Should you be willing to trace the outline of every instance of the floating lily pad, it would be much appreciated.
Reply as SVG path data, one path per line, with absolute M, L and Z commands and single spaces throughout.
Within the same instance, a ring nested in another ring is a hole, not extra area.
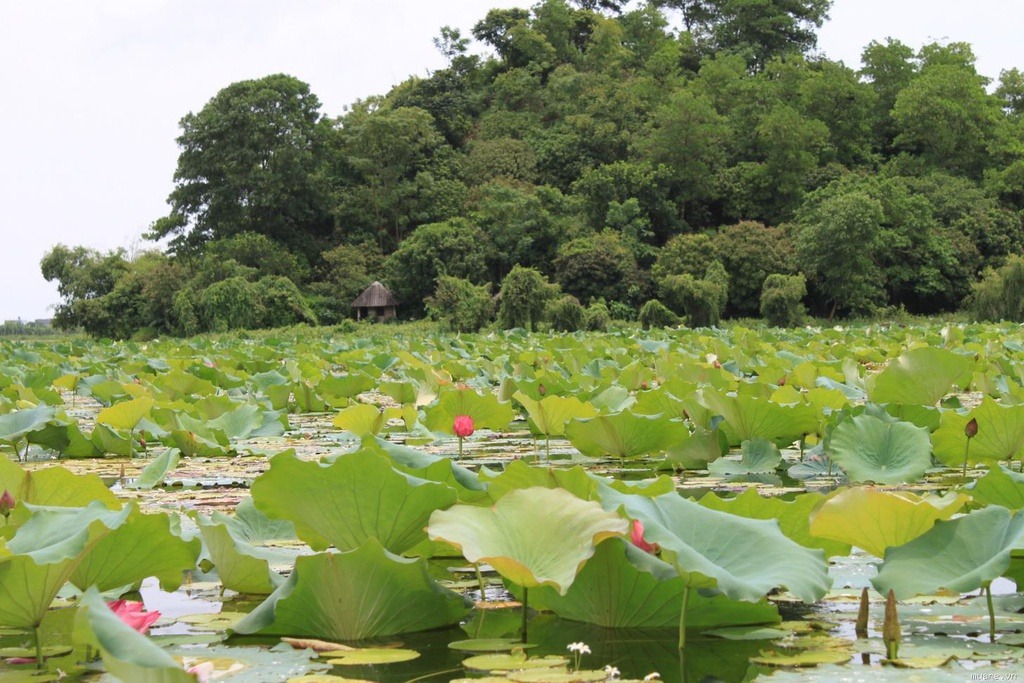
M 507 679 L 518 683 L 588 683 L 605 681 L 609 680 L 608 672 L 593 670 L 582 670 L 571 672 L 541 669 L 537 670 L 514 672 L 508 674 Z
M 319 654 L 323 658 L 329 658 L 328 663 L 332 665 L 368 665 L 387 664 L 413 660 L 420 657 L 420 653 L 413 650 L 394 648 L 365 648 L 348 651 L 331 651 Z
M 738 626 L 736 627 L 722 628 L 705 631 L 702 634 L 732 640 L 773 640 L 783 638 L 789 636 L 791 632 L 783 629 L 761 626 Z
M 794 654 L 771 652 L 764 652 L 759 656 L 751 658 L 751 662 L 758 665 L 773 667 L 812 667 L 827 664 L 841 664 L 850 660 L 853 655 L 848 652 L 844 652 L 833 650 L 824 650 L 820 651 L 807 651 Z
M 523 653 L 512 653 L 510 654 L 489 654 L 473 656 L 463 660 L 463 666 L 470 669 L 485 671 L 513 671 L 527 669 L 545 668 L 549 669 L 566 666 L 569 662 L 569 658 L 552 655 L 530 659 Z
M 536 647 L 536 644 L 526 643 L 522 643 L 519 639 L 509 638 L 488 638 L 484 639 L 474 639 L 454 641 L 448 644 L 449 648 L 454 650 L 470 652 L 510 652 L 517 649 L 528 649 Z

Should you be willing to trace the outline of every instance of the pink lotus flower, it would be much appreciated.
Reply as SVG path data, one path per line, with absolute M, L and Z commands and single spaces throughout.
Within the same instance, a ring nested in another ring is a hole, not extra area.
M 474 420 L 469 415 L 459 415 L 454 418 L 453 428 L 454 434 L 460 438 L 471 436 L 475 430 Z
M 661 550 L 657 544 L 652 544 L 646 541 L 643 536 L 644 532 L 644 528 L 641 520 L 632 519 L 631 536 L 631 542 L 638 548 L 648 553 L 655 554 Z
M 145 635 L 154 622 L 158 620 L 162 614 L 158 611 L 145 612 L 143 603 L 138 601 L 116 600 L 107 603 L 108 607 L 127 625 L 139 633 Z

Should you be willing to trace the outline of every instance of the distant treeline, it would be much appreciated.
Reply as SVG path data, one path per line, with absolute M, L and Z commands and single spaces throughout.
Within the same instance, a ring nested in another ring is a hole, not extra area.
M 410 77 L 387 94 L 354 103 L 340 117 L 326 116 L 307 84 L 284 74 L 231 84 L 182 121 L 170 214 L 155 221 L 148 236 L 168 246 L 136 257 L 57 245 L 42 261 L 43 276 L 59 284 L 56 325 L 110 337 L 264 327 L 303 322 L 329 324 L 351 317 L 350 301 L 374 279 L 386 283 L 400 300 L 399 317 L 451 316 L 451 303 L 471 295 L 477 303 L 467 327 L 487 323 L 503 302 L 491 299 L 512 269 L 537 271 L 549 306 L 530 323 L 568 307 L 592 308 L 616 318 L 635 318 L 643 307 L 659 321 L 683 314 L 690 324 L 713 324 L 720 317 L 765 315 L 777 323 L 795 323 L 804 309 L 827 316 L 862 315 L 890 306 L 925 315 L 973 305 L 980 294 L 997 301 L 1024 243 L 1024 75 L 1017 69 L 1003 71 L 995 84 L 975 70 L 975 55 L 966 43 L 931 44 L 915 49 L 893 39 L 866 45 L 860 72 L 816 52 L 816 30 L 827 17 L 828 0 L 660 0 L 628 12 L 613 0 L 544 0 L 531 9 L 495 9 L 472 28 L 472 39 L 447 26 L 434 41 L 449 65 L 425 77 Z M 981 316 L 1007 314 L 974 305 Z

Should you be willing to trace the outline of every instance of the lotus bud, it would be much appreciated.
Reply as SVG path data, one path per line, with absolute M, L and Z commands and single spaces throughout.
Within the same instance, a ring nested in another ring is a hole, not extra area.
M 649 387 L 648 381 L 644 380 L 641 381 L 639 389 L 647 391 Z
M 978 424 L 977 419 L 973 418 L 965 424 L 964 432 L 967 438 L 970 439 L 976 436 L 978 432 Z
M 901 633 L 894 591 L 890 589 L 887 596 L 884 618 L 883 631 L 883 641 L 885 645 L 888 660 L 898 660 L 898 655 L 899 647 L 901 640 Z
M 16 506 L 16 501 L 11 493 L 5 489 L 0 497 L 0 515 L 4 515 L 5 521 Z
M 867 638 L 868 634 L 869 606 L 869 592 L 867 587 L 864 587 L 861 594 L 859 610 L 856 622 L 855 631 L 856 638 Z
M 538 384 L 537 388 L 538 394 L 542 397 L 546 395 L 547 391 L 546 386 L 543 384 Z
M 644 539 L 644 528 L 641 520 L 633 519 L 631 526 L 631 542 L 638 548 L 648 553 L 655 554 L 660 550 L 659 545 L 650 543 Z
M 459 415 L 455 417 L 453 425 L 453 430 L 456 436 L 462 438 L 471 436 L 475 430 L 475 426 L 472 417 L 465 415 Z

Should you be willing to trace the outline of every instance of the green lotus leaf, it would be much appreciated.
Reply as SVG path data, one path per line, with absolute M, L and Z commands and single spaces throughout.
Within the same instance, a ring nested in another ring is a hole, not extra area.
M 440 586 L 430 578 L 425 560 L 402 558 L 387 551 L 376 539 L 370 538 L 360 548 L 342 553 L 323 553 L 297 558 L 294 570 L 285 582 L 259 606 L 235 625 L 233 630 L 238 633 L 321 638 L 334 641 L 356 640 L 431 629 L 457 624 L 469 611 L 467 601 L 463 597 Z
M 234 516 L 221 515 L 215 512 L 213 516 L 215 522 L 222 523 L 226 526 L 234 539 L 250 544 L 256 544 L 268 541 L 287 540 L 293 540 L 297 538 L 293 524 L 286 520 L 272 519 L 256 508 L 251 497 L 247 497 L 238 504 Z
M 486 486 L 480 479 L 478 474 L 460 465 L 450 458 L 431 454 L 377 437 L 364 437 L 360 448 L 388 457 L 396 469 L 425 480 L 448 484 L 455 489 L 461 502 L 471 502 L 486 497 Z
M 25 408 L 0 415 L 0 442 L 15 445 L 29 433 L 43 429 L 55 417 L 55 408 L 47 405 L 42 405 L 31 408 Z
M 204 396 L 216 393 L 217 387 L 211 382 L 176 367 L 156 377 L 153 386 L 159 391 L 166 400 L 173 401 L 194 396 Z
M 932 435 L 932 444 L 935 457 L 948 466 L 961 467 L 967 454 L 971 462 L 1019 459 L 1024 448 L 1024 405 L 1004 406 L 986 396 L 980 405 L 964 416 L 951 410 L 942 412 L 940 427 Z M 969 451 L 964 427 L 972 419 L 977 420 L 977 434 L 970 441 Z
M 329 406 L 324 400 L 308 382 L 304 381 L 299 381 L 291 384 L 290 389 L 296 405 L 297 412 L 304 413 L 325 412 Z
M 0 494 L 4 490 L 10 491 L 16 501 L 35 505 L 79 507 L 84 506 L 93 501 L 100 501 L 110 509 L 119 509 L 122 503 L 95 474 L 81 475 L 75 474 L 62 467 L 50 467 L 38 470 L 28 471 L 24 470 L 0 453 Z
M 261 406 L 254 404 L 244 404 L 223 413 L 216 418 L 207 421 L 206 428 L 220 432 L 230 440 L 244 439 L 257 436 L 279 436 L 283 434 L 287 425 L 282 423 L 280 419 L 280 414 L 274 411 L 265 411 Z
M 108 608 L 98 591 L 91 587 L 83 596 L 75 619 L 74 638 L 76 642 L 88 645 L 98 650 L 107 671 L 119 680 L 143 683 L 195 683 L 197 677 L 186 672 L 177 661 L 161 648 L 126 624 Z
M 60 589 L 66 584 L 78 559 L 70 559 L 48 564 L 38 564 L 28 556 L 12 554 L 4 545 L 4 540 L 0 536 L 0 626 L 31 628 L 38 627 Z
M 393 553 L 405 552 L 425 539 L 424 528 L 433 510 L 450 506 L 456 499 L 456 491 L 448 486 L 410 476 L 395 470 L 388 458 L 368 451 L 356 451 L 339 457 L 329 465 L 299 460 L 293 453 L 282 453 L 272 458 L 270 468 L 253 482 L 251 492 L 256 507 L 269 517 L 292 521 L 299 537 L 318 551 L 332 545 L 342 551 L 361 547 L 368 538 L 376 538 Z
M 338 375 L 333 374 L 329 375 L 319 382 L 316 387 L 317 393 L 324 398 L 337 404 L 339 398 L 346 402 L 350 398 L 372 389 L 376 386 L 376 380 L 364 372 L 355 373 Z
M 872 582 L 876 589 L 885 594 L 892 588 L 899 600 L 919 594 L 932 594 L 941 589 L 963 592 L 974 590 L 986 585 L 1003 574 L 1010 565 L 1012 551 L 1024 549 L 1024 515 L 1015 515 L 1001 507 L 988 507 L 949 521 L 938 521 L 928 532 L 901 546 L 888 549 L 878 575 Z
M 186 429 L 172 429 L 162 442 L 166 445 L 177 449 L 184 455 L 188 457 L 218 457 L 230 455 L 231 450 L 228 443 L 219 443 L 211 438 L 198 434 L 194 431 Z
M 589 418 L 597 416 L 597 410 L 591 405 L 571 396 L 564 396 L 550 395 L 538 400 L 534 400 L 522 392 L 516 392 L 512 397 L 522 405 L 527 412 L 529 419 L 531 432 L 549 437 L 554 436 L 561 436 L 565 434 L 566 426 L 574 419 Z
M 198 523 L 205 545 L 222 584 L 226 588 L 243 594 L 260 595 L 270 595 L 283 581 L 280 575 L 271 569 L 268 560 L 270 554 L 243 541 L 233 538 L 227 525 L 199 519 Z
M 111 510 L 97 500 L 83 508 L 33 507 L 31 517 L 20 527 L 15 535 L 7 544 L 7 549 L 12 553 L 27 556 L 39 564 L 51 564 L 70 559 L 79 559 L 103 537 L 126 522 L 135 507 L 127 506 L 119 510 Z
M 496 501 L 509 492 L 515 490 L 539 486 L 551 489 L 561 488 L 568 491 L 578 498 L 585 500 L 593 500 L 597 498 L 598 482 L 583 468 L 578 466 L 567 470 L 550 468 L 533 467 L 521 460 L 512 460 L 502 473 L 486 481 L 488 494 L 492 501 Z
M 1002 466 L 992 468 L 982 477 L 976 481 L 968 491 L 975 502 L 987 505 L 998 505 L 1011 510 L 1017 510 L 1024 509 L 1024 474 L 1014 472 Z
M 155 403 L 153 399 L 147 396 L 143 396 L 117 403 L 100 411 L 96 418 L 96 424 L 104 425 L 117 430 L 133 430 L 144 417 L 148 416 Z
M 925 406 L 934 406 L 949 393 L 954 383 L 971 371 L 972 363 L 969 358 L 946 349 L 930 347 L 920 347 L 906 352 L 894 360 L 882 371 L 867 382 L 868 396 L 873 403 L 899 404 Z
M 476 638 L 472 639 L 455 641 L 448 643 L 448 648 L 460 651 L 469 652 L 509 652 L 519 649 L 530 649 L 538 646 L 537 645 L 528 643 L 524 644 L 520 638 Z
M 756 657 L 750 659 L 751 663 L 762 666 L 775 667 L 814 667 L 826 664 L 842 664 L 852 659 L 852 654 L 845 651 L 825 649 L 821 650 L 811 650 L 794 653 L 785 652 L 764 652 Z
M 436 403 L 426 408 L 425 426 L 431 431 L 454 435 L 453 427 L 455 416 L 466 415 L 472 418 L 477 429 L 485 428 L 497 431 L 506 429 L 515 416 L 511 404 L 506 402 L 500 402 L 493 393 L 480 394 L 470 389 L 450 389 L 441 391 Z
M 883 557 L 887 548 L 902 545 L 927 532 L 939 520 L 947 520 L 967 503 L 968 497 L 961 494 L 950 494 L 946 496 L 922 496 L 908 492 L 890 492 L 857 487 L 845 490 L 828 498 L 810 517 L 810 532 L 816 536 L 856 546 L 877 557 Z
M 463 660 L 462 664 L 465 668 L 483 671 L 518 671 L 528 669 L 557 669 L 554 673 L 564 673 L 564 668 L 569 662 L 568 658 L 556 655 L 550 655 L 542 657 L 529 658 L 525 653 L 519 652 L 504 654 L 489 654 L 472 656 Z
M 626 534 L 628 523 L 613 513 L 605 512 L 597 503 L 580 500 L 566 490 L 532 487 L 510 491 L 488 509 L 462 505 L 432 513 L 427 531 L 431 540 L 441 540 L 460 548 L 467 560 L 473 563 L 486 562 L 513 584 L 529 588 L 547 584 L 563 594 L 568 590 L 581 567 L 594 553 L 596 544 L 608 537 Z
M 851 548 L 849 543 L 822 538 L 812 535 L 809 525 L 809 516 L 825 499 L 824 495 L 817 493 L 803 493 L 798 495 L 791 501 L 775 496 L 763 496 L 754 488 L 748 488 L 736 497 L 727 497 L 712 493 L 705 494 L 699 501 L 700 506 L 752 519 L 776 520 L 783 534 L 805 547 L 825 550 L 826 557 L 847 556 Z
M 683 441 L 689 434 L 683 421 L 663 416 L 642 416 L 626 411 L 610 415 L 605 415 L 583 420 L 573 420 L 566 429 L 566 435 L 574 447 L 584 454 L 593 457 L 613 456 L 619 459 L 662 452 Z
M 895 484 L 913 482 L 920 478 L 931 465 L 931 444 L 928 431 L 905 422 L 888 422 L 868 414 L 862 414 L 842 421 L 833 429 L 827 448 L 832 460 L 845 470 L 852 481 L 871 481 L 882 484 Z
M 728 439 L 723 431 L 719 429 L 710 429 L 697 425 L 692 433 L 683 439 L 680 443 L 669 448 L 665 461 L 665 465 L 677 465 L 685 469 L 706 469 L 710 463 L 715 461 L 729 451 Z
M 610 539 L 599 544 L 593 557 L 588 561 L 564 596 L 549 586 L 541 586 L 531 590 L 529 595 L 532 606 L 551 610 L 562 618 L 596 624 L 608 628 L 651 628 L 678 626 L 684 583 L 672 566 L 620 539 Z M 686 622 L 689 628 L 729 625 L 774 623 L 780 620 L 777 609 L 765 600 L 757 603 L 734 601 L 722 595 L 707 597 L 695 593 L 689 598 Z
M 607 509 L 624 508 L 628 515 L 643 522 L 645 539 L 660 546 L 662 559 L 673 565 L 688 587 L 716 589 L 732 599 L 757 602 L 775 588 L 784 587 L 805 602 L 813 602 L 825 594 L 831 584 L 822 550 L 805 548 L 784 535 L 775 521 L 751 519 L 709 509 L 673 493 L 651 498 L 622 494 L 605 490 L 603 503 Z
M 716 460 L 708 465 L 708 471 L 712 474 L 718 476 L 728 476 L 758 474 L 774 472 L 781 462 L 782 457 L 778 447 L 774 443 L 762 438 L 758 438 L 742 442 L 741 447 L 741 458 L 738 462 L 734 460 L 724 458 Z
M 128 488 L 143 490 L 148 490 L 162 484 L 168 474 L 176 468 L 180 460 L 180 453 L 179 449 L 167 448 L 150 462 L 142 471 L 139 476 Z
M 701 399 L 711 412 L 725 418 L 720 427 L 728 437 L 730 445 L 738 445 L 747 440 L 758 438 L 766 439 L 780 445 L 789 445 L 806 434 L 816 432 L 818 427 L 817 413 L 806 404 L 780 405 L 766 399 L 745 395 L 735 396 L 712 390 L 704 390 L 701 394 Z
M 358 437 L 376 435 L 384 425 L 385 420 L 383 412 L 376 406 L 369 404 L 355 404 L 344 409 L 336 415 L 333 423 L 334 427 L 351 433 Z
M 127 520 L 95 544 L 81 559 L 70 578 L 71 582 L 81 589 L 92 585 L 105 592 L 119 587 L 137 584 L 147 577 L 156 577 L 164 591 L 174 591 L 182 584 L 184 572 L 193 570 L 202 545 L 196 537 L 186 542 L 176 533 L 169 514 L 142 514 L 133 501 L 125 507 L 131 511 Z M 54 514 L 57 521 L 67 517 L 67 513 L 54 513 L 40 510 L 35 516 Z
M 360 648 L 345 651 L 322 653 L 320 658 L 329 657 L 328 664 L 345 666 L 354 665 L 371 665 L 395 663 L 417 659 L 421 656 L 418 651 L 398 648 Z

